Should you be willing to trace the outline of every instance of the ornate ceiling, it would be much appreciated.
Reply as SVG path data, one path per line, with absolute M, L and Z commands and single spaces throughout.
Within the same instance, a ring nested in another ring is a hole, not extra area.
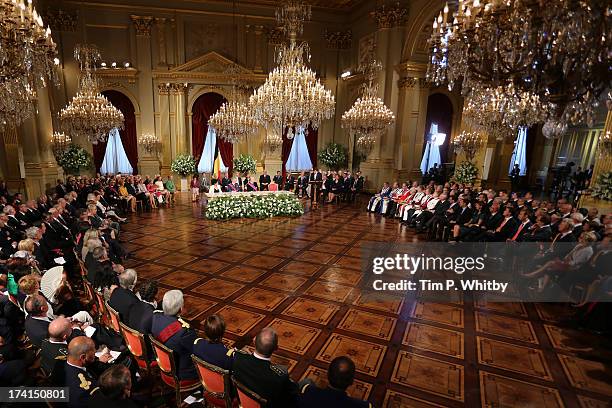
M 341 10 L 349 10 L 358 4 L 365 2 L 367 0 L 311 0 L 307 2 L 314 7 Z M 276 0 L 240 0 L 236 3 L 243 4 L 250 4 L 267 5 L 277 7 L 280 1 Z M 227 0 L 228 4 L 232 2 L 232 0 Z

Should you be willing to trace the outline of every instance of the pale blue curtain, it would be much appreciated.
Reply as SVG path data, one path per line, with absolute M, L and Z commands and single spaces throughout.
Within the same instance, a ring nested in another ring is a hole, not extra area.
M 520 127 L 519 129 L 518 136 L 515 142 L 515 146 L 513 151 L 509 165 L 509 175 L 516 164 L 520 165 L 519 166 L 520 171 L 519 176 L 526 176 L 527 166 L 527 160 L 526 156 L 527 144 L 527 127 Z
M 432 123 L 430 132 L 423 156 L 421 162 L 420 169 L 422 174 L 426 174 L 431 167 L 435 164 L 441 165 L 441 158 L 439 146 L 435 139 L 438 134 L 438 124 Z
M 208 126 L 208 130 L 204 145 L 202 154 L 200 158 L 197 169 L 199 173 L 211 173 L 213 170 L 214 155 L 216 142 L 216 131 L 212 126 Z
M 118 129 L 114 128 L 109 132 L 109 136 L 102 165 L 101 164 L 100 174 L 116 174 L 120 173 L 125 174 L 133 174 L 133 168 L 130 164 L 121 140 Z
M 197 169 L 199 173 L 212 173 L 213 169 L 214 161 L 214 157 L 216 146 L 216 133 L 215 129 L 209 125 L 203 149 L 203 151 L 198 164 Z M 220 170 L 225 173 L 229 169 L 224 165 L 223 160 L 220 160 Z
M 313 167 L 308 150 L 305 137 L 305 132 L 303 128 L 298 128 L 294 138 L 291 150 L 287 160 L 286 167 L 286 171 L 305 171 L 309 170 Z

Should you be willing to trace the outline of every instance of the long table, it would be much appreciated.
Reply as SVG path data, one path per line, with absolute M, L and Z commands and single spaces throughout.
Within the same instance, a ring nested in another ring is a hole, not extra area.
M 205 193 L 206 198 L 209 200 L 213 200 L 217 198 L 236 196 L 254 196 L 277 195 L 282 195 L 295 194 L 290 191 L 278 190 L 280 191 L 263 191 L 241 192 L 232 192 L 210 193 Z

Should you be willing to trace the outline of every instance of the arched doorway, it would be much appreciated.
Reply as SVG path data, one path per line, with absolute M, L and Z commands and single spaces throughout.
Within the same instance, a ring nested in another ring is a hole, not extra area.
M 448 159 L 448 147 L 452 132 L 453 114 L 453 109 L 452 102 L 447 95 L 440 93 L 434 93 L 429 96 L 428 102 L 425 131 L 423 138 L 423 152 L 425 152 L 427 143 L 430 137 L 430 133 L 432 128 L 432 124 L 436 124 L 438 128 L 438 132 L 446 134 L 446 138 L 443 144 L 439 146 L 441 162 L 437 165 L 442 166 Z
M 195 101 L 192 107 L 192 151 L 197 163 L 201 156 L 204 148 L 204 144 L 208 130 L 208 120 L 221 106 L 227 100 L 221 95 L 214 92 L 208 92 L 199 96 Z M 221 138 L 217 137 L 216 142 L 224 164 L 231 172 L 233 165 L 233 144 Z
M 124 117 L 124 128 L 119 131 L 120 137 L 126 154 L 135 174 L 137 173 L 138 155 L 138 145 L 136 129 L 135 109 L 130 99 L 124 94 L 115 90 L 106 90 L 101 93 L 111 102 L 111 104 L 121 111 Z M 107 144 L 107 142 L 100 142 L 93 146 L 94 163 L 96 168 L 96 172 L 99 172 L 103 162 Z

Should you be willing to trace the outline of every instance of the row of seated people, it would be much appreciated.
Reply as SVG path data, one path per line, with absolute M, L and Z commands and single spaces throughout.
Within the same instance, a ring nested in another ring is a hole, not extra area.
M 574 286 L 586 284 L 587 288 L 576 301 L 582 306 L 594 305 L 588 300 L 601 299 L 612 299 L 612 278 L 606 265 L 612 260 L 612 248 L 610 244 L 612 233 L 612 214 L 599 214 L 597 208 L 577 208 L 565 199 L 550 201 L 535 199 L 530 191 L 521 195 L 455 183 L 421 185 L 415 182 L 411 184 L 385 183 L 380 192 L 372 197 L 367 206 L 368 211 L 396 219 L 409 228 L 414 228 L 417 233 L 425 233 L 430 240 L 457 242 L 495 242 L 519 245 L 525 252 L 526 258 L 521 260 L 521 276 L 528 286 L 540 293 L 546 293 L 559 288 L 568 293 Z M 593 327 L 612 329 L 609 323 L 602 323 L 602 318 L 609 309 L 606 303 L 600 304 L 595 308 L 591 308 L 590 313 L 598 309 L 597 318 L 592 317 Z
M 365 179 L 359 171 L 353 173 L 346 171 L 328 171 L 324 173 L 317 169 L 312 169 L 309 173 L 302 172 L 297 176 L 289 172 L 284 178 L 279 170 L 272 179 L 265 169 L 257 182 L 255 178 L 246 174 L 239 174 L 231 178 L 227 172 L 221 179 L 213 179 L 211 185 L 205 187 L 209 192 L 216 193 L 220 192 L 261 191 L 275 191 L 279 190 L 292 191 L 300 197 L 309 197 L 313 199 L 315 194 L 325 202 L 331 202 L 337 198 L 343 201 L 352 202 L 355 198 L 364 188 Z M 199 176 L 194 175 L 191 182 L 192 194 L 196 194 L 206 182 L 199 180 Z M 192 196 L 194 202 L 196 197 Z

